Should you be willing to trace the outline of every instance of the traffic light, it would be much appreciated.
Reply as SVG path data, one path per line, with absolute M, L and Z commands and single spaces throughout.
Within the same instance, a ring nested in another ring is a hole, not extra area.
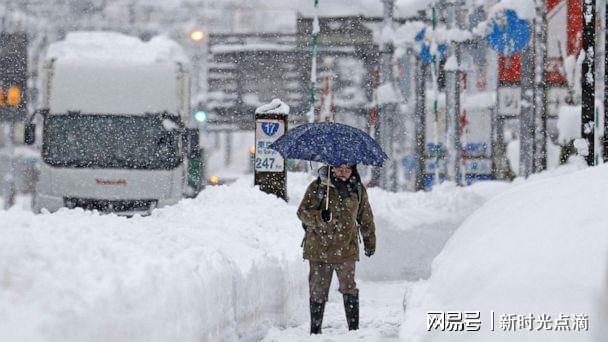
M 20 104 L 21 102 L 21 90 L 20 88 L 15 86 L 10 86 L 12 87 L 9 87 L 7 92 L 6 103 L 11 106 L 16 106 Z
M 196 108 L 193 114 L 194 119 L 198 122 L 202 123 L 206 121 L 208 116 L 206 111 L 203 108 L 199 107 L 197 108 Z

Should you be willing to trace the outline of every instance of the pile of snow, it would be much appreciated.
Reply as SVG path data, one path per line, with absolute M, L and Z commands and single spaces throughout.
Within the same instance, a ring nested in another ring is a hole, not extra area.
M 569 315 L 567 321 L 572 329 L 575 315 L 588 315 L 590 330 L 605 324 L 598 315 L 601 290 L 606 291 L 605 282 L 608 257 L 608 232 L 605 219 L 605 200 L 608 190 L 607 165 L 558 176 L 528 181 L 494 198 L 468 218 L 456 232 L 433 263 L 432 275 L 428 281 L 419 283 L 409 290 L 406 300 L 406 314 L 400 337 L 405 341 L 503 341 L 515 339 L 519 341 L 591 341 L 593 331 L 537 331 L 538 321 L 533 331 L 522 329 L 515 320 L 514 327 L 517 331 L 502 331 L 509 326 L 502 319 L 509 315 L 549 315 L 553 321 L 553 329 L 560 315 Z M 427 315 L 428 311 L 481 311 L 481 330 L 477 332 L 454 332 L 435 330 L 427 331 Z M 491 312 L 494 312 L 494 332 L 491 325 Z
M 581 106 L 575 106 L 563 105 L 559 107 L 558 115 L 557 126 L 559 132 L 559 136 L 558 140 L 560 144 L 566 144 L 573 140 L 581 137 Z
M 520 157 L 520 139 L 516 139 L 509 142 L 507 146 L 507 158 L 510 164 L 511 170 L 515 176 L 519 176 L 520 167 L 519 163 Z M 547 169 L 552 170 L 560 166 L 560 157 L 561 151 L 560 147 L 554 144 L 550 141 L 547 141 Z M 573 161 L 575 165 L 580 165 L 580 161 L 581 160 L 577 159 Z
M 255 111 L 256 114 L 289 114 L 290 107 L 279 99 L 274 99 L 269 103 L 265 104 L 257 108 Z
M 53 214 L 36 215 L 17 208 L 0 212 L 0 341 L 160 341 L 231 340 L 261 338 L 270 325 L 284 325 L 296 317 L 303 319 L 302 304 L 307 302 L 306 291 L 307 268 L 301 257 L 301 226 L 295 215 L 296 208 L 273 196 L 259 192 L 248 180 L 229 187 L 209 187 L 194 200 L 185 200 L 173 207 L 156 210 L 151 216 L 127 218 L 73 210 L 62 210 Z

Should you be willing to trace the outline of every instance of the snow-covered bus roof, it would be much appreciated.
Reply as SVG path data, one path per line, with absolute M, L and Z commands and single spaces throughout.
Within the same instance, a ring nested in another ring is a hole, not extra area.
M 151 64 L 180 63 L 185 66 L 189 65 L 189 60 L 183 48 L 173 40 L 163 36 L 156 36 L 149 41 L 145 42 L 136 37 L 129 36 L 116 32 L 95 31 L 87 32 L 69 32 L 65 39 L 50 45 L 46 56 L 47 60 L 65 61 L 71 64 L 89 64 L 93 61 L 96 65 L 108 63 L 114 65 L 118 63 L 125 64 L 136 64 L 140 65 Z

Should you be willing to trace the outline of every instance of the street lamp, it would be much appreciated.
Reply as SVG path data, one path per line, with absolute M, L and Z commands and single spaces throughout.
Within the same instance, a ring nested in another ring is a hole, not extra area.
M 197 42 L 202 41 L 205 37 L 205 32 L 199 29 L 196 29 L 191 32 L 190 35 L 191 40 Z
M 193 29 L 190 33 L 190 38 L 193 44 L 192 44 L 194 54 L 192 59 L 193 75 L 193 89 L 194 93 L 198 96 L 204 90 L 201 84 L 201 62 L 203 62 L 206 57 L 206 51 L 205 36 L 205 32 L 201 29 Z

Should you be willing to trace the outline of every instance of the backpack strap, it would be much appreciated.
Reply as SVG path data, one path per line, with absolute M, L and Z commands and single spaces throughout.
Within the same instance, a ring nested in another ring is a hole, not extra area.
M 318 202 L 317 206 L 316 204 L 317 209 L 321 209 L 322 207 L 323 200 L 325 196 L 326 192 L 326 190 L 324 186 L 322 186 L 321 178 L 319 176 L 316 181 L 317 188 L 316 189 L 316 194 Z
M 322 186 L 320 177 L 318 177 L 316 181 L 316 194 L 317 202 L 316 206 L 318 211 L 322 208 L 323 200 L 325 196 L 325 191 L 326 193 L 325 187 Z M 307 231 L 308 227 L 306 224 L 302 223 L 302 226 L 305 231 Z M 301 245 L 302 248 L 304 246 L 305 236 L 304 238 Z
M 357 182 L 356 185 L 357 195 L 359 204 L 359 206 L 362 199 L 363 194 L 362 185 L 360 182 Z

